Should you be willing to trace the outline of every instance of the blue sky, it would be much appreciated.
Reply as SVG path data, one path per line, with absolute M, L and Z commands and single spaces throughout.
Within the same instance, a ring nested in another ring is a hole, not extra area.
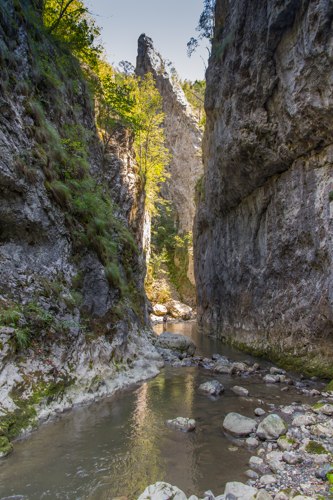
M 137 40 L 141 33 L 144 33 L 152 38 L 155 46 L 164 58 L 173 62 L 178 73 L 182 79 L 203 79 L 208 55 L 207 49 L 203 47 L 188 59 L 186 51 L 186 43 L 195 32 L 199 17 L 203 7 L 203 0 L 87 0 L 86 2 L 97 23 L 102 29 L 102 42 L 105 47 L 108 61 L 117 65 L 121 60 L 129 60 L 135 65 L 137 46 Z

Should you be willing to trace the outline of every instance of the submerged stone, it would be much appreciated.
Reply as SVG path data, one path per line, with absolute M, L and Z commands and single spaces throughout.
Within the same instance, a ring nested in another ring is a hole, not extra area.
M 211 380 L 204 383 L 199 386 L 199 390 L 208 394 L 215 396 L 219 395 L 224 392 L 224 387 L 219 381 L 215 380 Z
M 188 337 L 184 335 L 171 333 L 169 332 L 165 332 L 159 336 L 156 341 L 155 346 L 157 347 L 179 351 L 180 353 L 192 356 L 195 352 L 196 346 L 192 340 Z
M 172 428 L 183 432 L 189 432 L 194 431 L 196 427 L 196 423 L 194 419 L 187 418 L 181 417 L 176 417 L 178 418 L 167 420 L 166 423 L 167 425 Z

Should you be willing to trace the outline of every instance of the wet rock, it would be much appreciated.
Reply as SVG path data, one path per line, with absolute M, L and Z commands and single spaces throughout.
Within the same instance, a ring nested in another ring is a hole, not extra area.
M 219 361 L 215 364 L 214 369 L 214 370 L 216 373 L 223 374 L 230 374 L 231 372 L 231 365 L 220 361 Z
M 263 377 L 263 381 L 268 384 L 272 384 L 279 383 L 280 381 L 280 375 L 274 375 L 268 374 Z
M 153 306 L 153 314 L 158 317 L 166 315 L 168 312 L 168 311 L 167 307 L 161 304 L 156 304 L 154 305 Z
M 168 312 L 172 317 L 178 319 L 187 320 L 191 319 L 193 311 L 191 307 L 178 301 L 174 300 L 172 301 L 171 301 L 167 304 Z
M 259 478 L 259 477 L 258 473 L 251 469 L 248 469 L 245 473 L 245 475 L 251 479 L 255 480 Z
M 276 440 L 282 435 L 286 433 L 287 429 L 287 425 L 279 415 L 275 414 L 271 414 L 266 417 L 259 425 L 257 431 L 257 435 L 260 439 L 265 440 Z
M 234 374 L 243 373 L 248 371 L 249 369 L 248 365 L 242 362 L 233 362 L 231 365 L 231 373 Z
M 257 489 L 239 482 L 228 482 L 225 487 L 224 495 L 226 499 L 239 500 L 253 500 L 258 491 Z
M 252 447 L 254 448 L 259 446 L 259 442 L 256 438 L 250 437 L 246 439 L 246 442 L 247 446 Z
M 199 390 L 208 394 L 215 396 L 219 395 L 224 392 L 224 387 L 219 381 L 215 380 L 211 380 L 204 383 L 199 386 Z
M 257 422 L 253 419 L 246 417 L 234 412 L 230 412 L 225 418 L 223 422 L 223 428 L 229 433 L 235 436 L 241 437 L 245 437 L 255 431 L 257 426 Z
M 194 419 L 187 418 L 181 417 L 176 417 L 178 418 L 167 420 L 166 423 L 167 425 L 172 428 L 183 432 L 189 432 L 194 431 L 196 427 L 196 423 Z
M 138 500 L 168 500 L 172 498 L 174 500 L 187 500 L 187 497 L 184 492 L 175 486 L 164 482 L 158 482 L 154 484 L 147 487 L 144 491 L 138 498 Z
M 254 414 L 257 416 L 261 416 L 265 415 L 266 411 L 261 408 L 257 408 L 254 410 Z
M 175 350 L 183 354 L 191 356 L 195 353 L 196 347 L 193 341 L 188 337 L 184 335 L 171 333 L 169 332 L 165 332 L 159 336 L 156 341 L 155 347 L 159 348 Z
M 245 388 L 240 386 L 233 386 L 231 389 L 236 395 L 245 397 L 249 395 L 249 391 Z
M 270 369 L 270 373 L 273 375 L 285 375 L 286 373 L 286 371 L 280 368 L 276 367 L 271 367 Z

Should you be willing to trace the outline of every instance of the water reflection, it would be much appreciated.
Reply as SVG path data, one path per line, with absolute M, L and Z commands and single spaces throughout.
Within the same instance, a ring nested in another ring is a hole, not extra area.
M 216 494 L 222 492 L 226 480 L 245 480 L 244 473 L 250 454 L 246 448 L 237 446 L 237 451 L 232 451 L 231 443 L 224 435 L 221 428 L 224 415 L 230 411 L 236 411 L 252 417 L 254 408 L 258 406 L 258 398 L 271 402 L 289 402 L 296 398 L 294 393 L 281 393 L 279 387 L 268 388 L 258 378 L 240 379 L 226 375 L 214 375 L 202 369 L 167 367 L 154 379 L 95 404 L 75 409 L 57 421 L 43 426 L 27 440 L 16 444 L 14 453 L 0 464 L 0 498 L 12 495 L 21 495 L 22 499 L 102 500 L 124 495 L 134 499 L 149 484 L 159 481 L 166 481 L 179 486 L 188 494 L 202 495 L 205 490 L 212 488 Z M 183 325 L 175 325 L 175 332 L 183 328 L 183 333 L 191 334 L 203 354 L 220 352 L 239 359 L 247 357 L 237 352 L 226 352 L 224 347 L 215 340 L 198 336 L 194 323 Z M 196 431 L 188 434 L 174 431 L 165 426 L 165 420 L 178 416 L 193 417 L 198 422 Z M 222 397 L 212 400 L 198 391 L 198 385 L 211 378 L 217 378 L 223 383 L 226 389 Z M 236 384 L 249 388 L 251 398 L 239 398 L 229 389 Z

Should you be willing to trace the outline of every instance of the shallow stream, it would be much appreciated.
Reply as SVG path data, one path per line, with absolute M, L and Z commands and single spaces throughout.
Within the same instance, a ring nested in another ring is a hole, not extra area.
M 205 490 L 212 489 L 215 494 L 222 493 L 226 482 L 230 480 L 246 481 L 245 471 L 251 451 L 228 439 L 222 432 L 223 417 L 230 411 L 236 411 L 247 416 L 253 416 L 253 410 L 259 406 L 268 408 L 269 404 L 286 404 L 293 401 L 306 401 L 293 387 L 289 392 L 281 392 L 281 386 L 266 386 L 259 377 L 252 376 L 248 378 L 213 374 L 201 368 L 178 368 L 166 367 L 156 378 L 118 393 L 112 397 L 91 405 L 76 408 L 55 421 L 44 424 L 27 439 L 16 443 L 14 452 L 0 463 L 0 499 L 23 499 L 104 500 L 119 496 L 135 498 L 149 485 L 157 481 L 166 481 L 179 487 L 189 494 L 202 495 Z M 218 341 L 199 335 L 196 323 L 169 324 L 168 330 L 190 335 L 197 345 L 199 353 L 210 356 L 214 353 L 224 354 L 234 360 L 254 360 L 249 356 L 228 348 Z M 196 432 L 186 434 L 169 429 L 164 420 L 178 416 L 193 417 L 197 422 Z M 198 386 L 203 382 L 212 378 L 220 380 L 225 387 L 225 392 L 219 399 L 211 399 L 198 391 Z M 250 397 L 244 398 L 235 395 L 230 389 L 234 385 L 245 386 L 250 392 Z M 260 404 L 257 399 L 264 400 L 266 404 Z

